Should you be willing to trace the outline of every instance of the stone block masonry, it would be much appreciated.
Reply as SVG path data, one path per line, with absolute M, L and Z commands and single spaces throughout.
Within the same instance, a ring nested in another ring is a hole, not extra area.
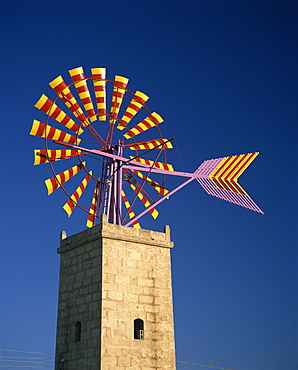
M 121 369 L 125 370 L 176 369 L 174 337 L 170 251 L 174 244 L 170 241 L 170 231 L 167 225 L 164 233 L 140 229 L 135 229 L 107 223 L 105 214 L 103 215 L 101 224 L 72 236 L 62 239 L 58 252 L 61 258 L 56 349 L 56 369 L 91 370 L 108 370 Z

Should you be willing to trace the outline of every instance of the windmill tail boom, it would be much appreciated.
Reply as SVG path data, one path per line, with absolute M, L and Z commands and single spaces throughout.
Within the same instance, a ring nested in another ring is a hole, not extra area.
M 204 161 L 195 172 L 196 179 L 207 193 L 213 196 L 252 210 L 262 214 L 264 213 L 256 204 L 246 192 L 239 184 L 237 180 L 239 177 L 252 162 L 259 153 L 255 152 L 256 153 L 251 153 L 208 160 Z

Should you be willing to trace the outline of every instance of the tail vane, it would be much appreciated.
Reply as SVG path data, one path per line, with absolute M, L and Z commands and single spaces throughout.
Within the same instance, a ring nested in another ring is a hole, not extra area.
M 255 152 L 256 153 L 251 153 L 215 159 L 204 161 L 196 171 L 195 174 L 196 179 L 208 194 L 238 205 L 263 214 L 264 213 L 256 204 L 246 192 L 239 184 L 237 180 L 239 177 L 252 162 L 256 158 L 259 153 Z

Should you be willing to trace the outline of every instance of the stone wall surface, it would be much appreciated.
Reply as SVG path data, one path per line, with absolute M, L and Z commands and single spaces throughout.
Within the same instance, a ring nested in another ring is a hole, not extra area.
M 174 337 L 170 251 L 174 244 L 170 241 L 170 228 L 166 227 L 164 233 L 124 227 L 107 223 L 104 216 L 101 224 L 65 239 L 61 240 L 61 245 L 58 251 L 61 258 L 57 337 L 56 351 L 57 359 L 57 369 L 74 369 L 78 370 L 93 369 L 109 370 L 118 369 L 129 370 L 176 369 Z M 134 339 L 134 319 L 144 320 L 144 339 Z M 82 324 L 81 341 L 75 341 L 75 324 L 79 320 Z

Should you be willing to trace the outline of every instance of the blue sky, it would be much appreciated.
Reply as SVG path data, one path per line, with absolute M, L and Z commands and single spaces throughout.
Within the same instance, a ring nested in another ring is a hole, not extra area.
M 47 166 L 33 166 L 33 150 L 43 145 L 37 137 L 28 136 L 33 118 L 42 119 L 34 105 L 42 93 L 52 94 L 48 83 L 61 74 L 67 78 L 68 70 L 82 65 L 88 74 L 92 67 L 106 67 L 110 80 L 116 74 L 130 78 L 131 89 L 140 90 L 150 96 L 148 109 L 159 112 L 165 120 L 161 127 L 164 137 L 175 137 L 176 147 L 170 159 L 177 170 L 194 171 L 203 160 L 257 151 L 261 153 L 238 181 L 264 212 L 263 216 L 207 195 L 198 183 L 192 183 L 159 206 L 160 215 L 156 222 L 144 217 L 143 228 L 162 231 L 165 224 L 169 224 L 175 247 L 172 254 L 173 288 L 177 360 L 241 370 L 293 370 L 297 368 L 297 68 L 297 2 L 289 0 L 277 1 L 252 0 L 142 1 L 1 1 L 1 92 L 2 153 L 1 170 L 1 311 L 0 348 L 47 353 L 49 369 L 55 343 L 59 258 L 56 253 L 60 231 L 65 230 L 71 235 L 85 229 L 85 214 L 77 209 L 69 220 L 62 207 L 66 200 L 63 191 L 48 197 L 43 181 L 52 174 Z M 195 366 L 178 363 L 177 370 L 191 369 Z M 0 361 L 1 368 L 13 368 L 8 366 L 16 363 Z

